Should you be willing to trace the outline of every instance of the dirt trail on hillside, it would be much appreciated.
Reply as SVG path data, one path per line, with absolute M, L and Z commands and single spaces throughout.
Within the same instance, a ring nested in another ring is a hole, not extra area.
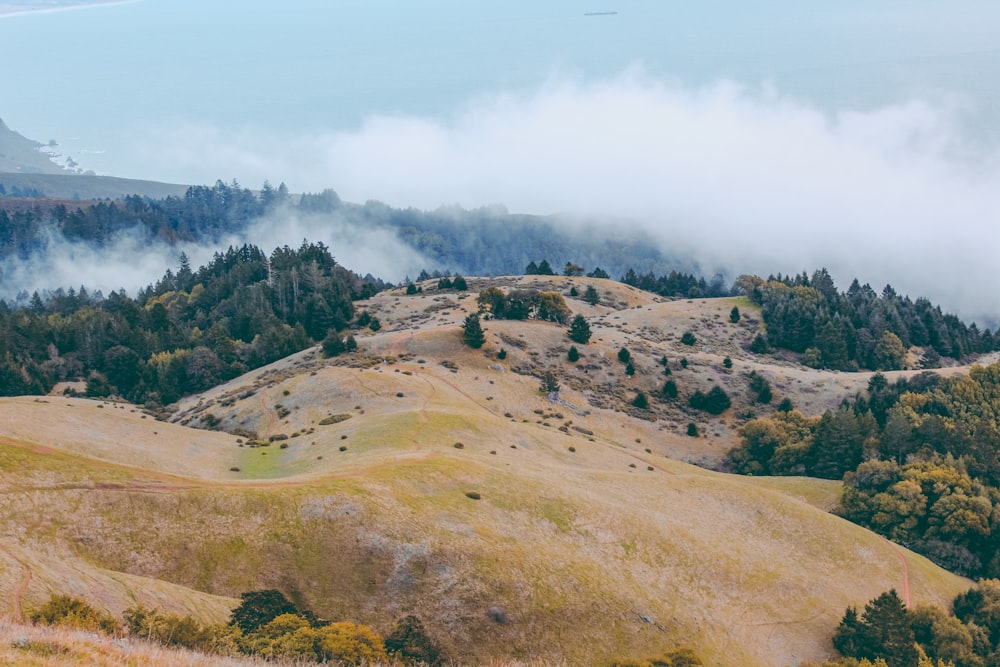
M 908 609 L 911 605 L 909 569 L 905 556 L 896 544 L 886 538 L 883 538 L 899 559 L 901 563 L 903 571 L 903 602 Z
M 269 438 L 273 433 L 274 427 L 278 419 L 278 415 L 267 405 L 265 397 L 262 392 L 258 392 L 257 396 L 260 409 L 262 414 L 265 418 L 266 422 L 261 437 L 265 439 Z
M 19 622 L 24 622 L 22 610 L 21 600 L 29 585 L 32 577 L 30 568 L 24 563 L 13 555 L 4 547 L 0 544 L 0 552 L 23 569 L 23 572 L 21 580 L 13 593 L 13 618 Z

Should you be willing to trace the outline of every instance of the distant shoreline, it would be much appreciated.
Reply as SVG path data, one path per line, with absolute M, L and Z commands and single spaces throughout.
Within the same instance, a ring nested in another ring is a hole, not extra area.
M 62 6 L 47 6 L 41 5 L 23 6 L 6 4 L 0 1 L 0 19 L 17 16 L 21 16 L 35 14 L 43 14 L 74 10 L 81 10 L 101 6 L 121 4 L 126 4 L 139 1 L 140 0 L 90 0 L 82 3 Z

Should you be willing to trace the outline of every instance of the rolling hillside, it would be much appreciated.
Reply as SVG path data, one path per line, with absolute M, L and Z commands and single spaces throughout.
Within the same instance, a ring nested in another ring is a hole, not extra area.
M 827 512 L 838 496 L 840 484 L 799 478 L 743 478 L 688 464 L 715 465 L 733 442 L 739 413 L 748 409 L 745 373 L 754 369 L 770 378 L 777 394 L 813 415 L 866 386 L 868 376 L 819 372 L 742 351 L 759 325 L 749 305 L 731 300 L 669 301 L 613 282 L 579 278 L 470 279 L 470 293 L 440 292 L 428 281 L 422 293 L 385 292 L 357 305 L 380 318 L 382 330 L 357 334 L 358 352 L 327 360 L 313 348 L 180 402 L 165 423 L 128 404 L 53 396 L 0 399 L 0 612 L 17 617 L 55 592 L 76 595 L 117 614 L 134 602 L 222 621 L 239 592 L 276 587 L 325 618 L 358 620 L 386 633 L 404 614 L 417 614 L 454 657 L 473 665 L 498 657 L 594 664 L 614 656 L 642 656 L 685 645 L 696 648 L 708 664 L 778 666 L 831 656 L 830 636 L 844 610 L 894 586 L 913 602 L 945 603 L 970 583 Z M 481 351 L 462 346 L 459 326 L 485 285 L 538 287 L 568 293 L 571 286 L 597 285 L 602 302 L 594 307 L 567 297 L 571 309 L 588 317 L 594 334 L 577 364 L 567 363 L 565 328 L 544 322 L 485 321 L 487 343 Z M 685 394 L 721 383 L 736 405 L 720 418 L 699 418 L 678 405 L 652 400 L 648 411 L 629 406 L 637 388 L 653 393 L 663 382 L 661 357 L 689 363 L 672 374 Z M 563 387 L 558 398 L 540 393 L 537 374 L 553 369 Z M 632 351 L 637 375 L 627 378 L 615 354 L 624 345 Z M 689 438 L 684 427 L 695 418 L 705 437 Z M 739 325 L 727 320 L 734 302 L 746 312 Z M 685 330 L 697 335 L 694 347 L 679 342 Z

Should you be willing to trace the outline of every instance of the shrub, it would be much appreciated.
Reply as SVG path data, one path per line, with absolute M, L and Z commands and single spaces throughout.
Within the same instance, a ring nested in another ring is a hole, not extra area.
M 547 394 L 559 391 L 560 386 L 554 374 L 551 370 L 546 370 L 541 379 L 540 386 L 541 391 Z
M 645 393 L 639 390 L 636 395 L 632 402 L 632 406 L 642 409 L 647 409 L 649 405 L 648 403 L 648 399 Z
M 112 634 L 118 629 L 118 624 L 110 615 L 99 612 L 81 600 L 63 595 L 53 595 L 43 606 L 29 616 L 32 623 L 39 623 L 55 626 L 63 626 L 81 630 L 96 631 Z
M 580 357 L 579 352 L 575 346 L 571 346 L 567 354 L 567 358 L 569 362 L 574 363 L 578 361 Z
M 626 366 L 625 371 L 626 375 L 630 377 L 634 376 L 636 370 L 634 366 L 630 360 Z
M 340 661 L 350 665 L 373 662 L 387 659 L 384 642 L 382 638 L 369 627 L 348 622 L 341 622 L 328 625 L 316 630 L 319 639 L 317 653 L 320 660 L 328 662 Z
M 496 355 L 498 360 L 502 360 L 506 359 L 507 355 L 507 353 L 505 349 L 501 349 Z
M 733 323 L 737 323 L 741 320 L 741 315 L 738 307 L 734 306 L 730 312 L 729 320 Z
M 717 416 L 731 407 L 731 402 L 727 394 L 716 384 L 707 394 L 697 391 L 689 398 L 689 404 L 692 408 L 705 411 Z
M 689 423 L 687 427 L 687 435 L 691 437 L 699 437 L 699 431 L 695 423 Z
M 723 364 L 724 368 L 729 369 L 733 368 L 733 362 L 731 358 L 732 357 L 726 356 L 723 361 Z
M 692 346 L 696 344 L 697 340 L 695 336 L 692 332 L 688 331 L 682 335 L 681 340 L 682 344 L 688 346 Z

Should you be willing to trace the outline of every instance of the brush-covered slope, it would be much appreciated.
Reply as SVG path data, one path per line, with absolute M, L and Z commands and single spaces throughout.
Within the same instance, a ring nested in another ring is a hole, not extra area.
M 685 383 L 744 382 L 716 366 L 727 353 L 740 365 L 766 368 L 740 348 L 757 324 L 724 322 L 732 302 L 671 302 L 602 281 L 603 305 L 569 304 L 590 318 L 595 335 L 575 367 L 564 361 L 569 342 L 562 327 L 540 322 L 486 321 L 488 345 L 478 351 L 461 345 L 458 323 L 475 308 L 475 293 L 382 294 L 363 306 L 380 317 L 383 330 L 358 336 L 358 352 L 328 360 L 311 349 L 180 403 L 172 425 L 153 420 L 130 406 L 54 397 L 0 400 L 0 527 L 0 591 L 8 613 L 40 603 L 53 591 L 81 595 L 118 613 L 134 598 L 218 620 L 225 604 L 244 590 L 275 587 L 327 618 L 359 620 L 387 633 L 401 616 L 415 612 L 456 658 L 473 662 L 495 657 L 564 659 L 571 664 L 595 664 L 611 656 L 640 656 L 691 645 L 712 665 L 786 665 L 831 654 L 830 637 L 846 605 L 863 603 L 889 587 L 908 592 L 912 602 L 945 603 L 969 583 L 827 512 L 840 486 L 815 480 L 746 478 L 714 473 L 674 459 L 716 459 L 726 450 L 731 414 L 705 424 L 712 437 L 692 439 L 678 432 L 681 408 L 655 403 L 652 410 L 624 409 L 635 387 L 661 383 L 656 358 L 688 355 Z M 543 395 L 531 372 L 554 367 L 564 385 L 558 403 Z M 637 376 L 626 380 L 615 354 L 624 343 L 637 355 Z M 701 342 L 693 349 L 679 344 L 680 334 L 693 327 Z M 190 428 L 211 424 L 242 436 Z M 541 284 L 568 291 L 567 278 Z

